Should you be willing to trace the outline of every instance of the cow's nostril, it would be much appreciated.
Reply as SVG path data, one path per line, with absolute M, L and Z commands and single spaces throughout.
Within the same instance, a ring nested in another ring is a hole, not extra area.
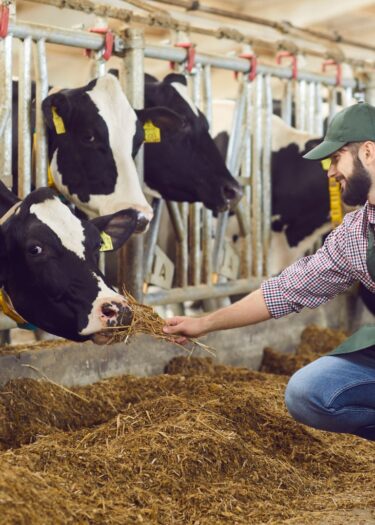
M 145 232 L 149 224 L 149 221 L 145 215 L 141 214 L 139 214 L 137 218 L 136 232 L 139 233 Z
M 104 303 L 101 308 L 102 312 L 106 317 L 111 318 L 115 316 L 118 312 L 118 311 L 113 304 L 109 303 Z
M 237 201 L 241 198 L 243 194 L 243 190 L 241 186 L 240 185 L 236 186 L 225 186 L 223 190 L 224 196 L 227 200 L 232 201 L 236 200 Z
M 132 320 L 133 316 L 133 312 L 131 308 L 129 306 L 125 306 L 121 304 L 119 306 L 119 313 L 117 321 L 118 326 L 126 326 L 130 324 Z

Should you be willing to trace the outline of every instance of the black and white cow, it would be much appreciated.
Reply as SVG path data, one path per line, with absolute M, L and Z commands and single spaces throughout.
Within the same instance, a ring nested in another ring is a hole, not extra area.
M 10 298 L 17 313 L 28 322 L 52 334 L 78 341 L 90 339 L 98 343 L 104 343 L 111 336 L 105 331 L 109 326 L 126 325 L 131 321 L 132 313 L 130 306 L 124 298 L 107 285 L 98 267 L 101 231 L 110 236 L 113 249 L 120 247 L 137 229 L 141 212 L 131 209 L 124 210 L 89 221 L 79 220 L 58 197 L 55 191 L 49 188 L 42 188 L 32 191 L 22 202 L 0 182 L 0 283 Z
M 307 250 L 311 250 L 315 242 L 331 230 L 329 192 L 327 172 L 323 170 L 320 162 L 314 162 L 304 159 L 303 155 L 318 144 L 323 139 L 306 132 L 298 130 L 288 125 L 278 116 L 272 115 L 271 120 L 272 132 L 271 185 L 272 199 L 271 203 L 272 221 L 272 232 L 270 250 L 270 270 L 273 275 L 277 274 L 284 268 L 304 255 Z M 219 132 L 224 126 L 229 130 L 234 105 L 233 101 L 215 101 L 214 106 L 216 140 L 224 156 L 228 135 L 226 131 Z
M 93 80 L 83 87 L 58 91 L 51 94 L 43 101 L 42 108 L 47 129 L 49 159 L 51 174 L 55 185 L 59 192 L 90 218 L 105 215 L 129 208 L 139 210 L 139 231 L 145 230 L 153 214 L 142 190 L 133 157 L 143 142 L 143 130 L 118 81 L 113 75 L 109 74 Z M 14 128 L 13 164 L 16 172 L 17 135 Z M 17 103 L 18 84 L 13 84 L 13 105 Z
M 145 78 L 145 114 L 141 111 L 137 111 L 137 115 L 143 122 L 149 120 L 160 129 L 161 142 L 145 143 L 145 181 L 149 187 L 157 191 L 166 199 L 176 201 L 201 202 L 208 208 L 216 212 L 234 208 L 243 195 L 242 187 L 233 177 L 227 168 L 210 134 L 207 119 L 192 101 L 188 94 L 186 76 L 172 72 L 160 82 L 148 74 Z

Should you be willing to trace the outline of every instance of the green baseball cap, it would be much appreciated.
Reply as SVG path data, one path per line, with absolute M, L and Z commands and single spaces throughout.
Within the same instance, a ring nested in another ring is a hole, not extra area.
M 352 142 L 360 142 L 368 140 L 375 141 L 375 107 L 365 102 L 359 102 L 340 111 L 335 116 L 329 125 L 325 136 L 323 142 L 302 157 L 311 160 L 320 160 L 329 157 L 334 153 L 345 145 Z

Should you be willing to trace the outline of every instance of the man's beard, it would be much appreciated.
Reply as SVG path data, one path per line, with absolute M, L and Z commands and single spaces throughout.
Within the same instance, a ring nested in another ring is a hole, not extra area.
M 349 206 L 363 205 L 367 200 L 372 181 L 369 173 L 360 160 L 357 155 L 353 160 L 353 171 L 351 176 L 346 181 L 345 188 L 342 193 L 342 200 Z

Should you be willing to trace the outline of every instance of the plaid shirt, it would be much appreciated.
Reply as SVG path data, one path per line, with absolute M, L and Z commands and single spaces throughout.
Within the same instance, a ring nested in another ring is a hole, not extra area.
M 366 266 L 367 234 L 369 224 L 375 225 L 375 206 L 367 203 L 364 207 L 345 216 L 343 223 L 331 232 L 323 245 L 314 255 L 305 257 L 288 267 L 280 274 L 262 283 L 261 287 L 268 310 L 273 318 L 278 318 L 294 312 L 299 312 L 303 307 L 315 308 L 331 299 L 336 295 L 342 293 L 356 281 L 362 282 L 371 292 L 375 293 L 375 283 L 371 278 Z

